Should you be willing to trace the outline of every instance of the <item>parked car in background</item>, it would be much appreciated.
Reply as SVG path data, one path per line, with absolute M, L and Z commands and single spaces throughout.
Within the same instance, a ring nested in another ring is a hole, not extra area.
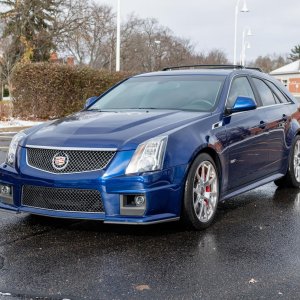
M 241 66 L 193 66 L 184 68 L 178 67 L 132 77 L 120 83 L 102 95 L 88 100 L 87 105 L 83 110 L 70 116 L 25 130 L 14 137 L 11 143 L 6 162 L 0 166 L 0 208 L 7 211 L 28 213 L 54 217 L 101 220 L 107 223 L 136 224 L 151 224 L 182 219 L 196 229 L 206 228 L 213 222 L 219 202 L 272 181 L 279 186 L 300 187 L 300 115 L 297 101 L 281 84 L 271 77 L 257 70 L 248 69 Z

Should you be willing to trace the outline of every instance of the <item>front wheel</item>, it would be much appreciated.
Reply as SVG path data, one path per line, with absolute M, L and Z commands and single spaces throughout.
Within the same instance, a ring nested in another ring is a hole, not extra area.
M 219 197 L 219 178 L 217 168 L 214 161 L 211 156 L 205 153 L 202 153 L 196 158 L 191 167 L 186 180 L 183 208 L 183 218 L 186 223 L 195 229 L 200 230 L 208 227 L 212 223 L 216 213 Z
M 289 187 L 300 188 L 300 136 L 296 136 L 294 141 L 292 145 L 291 152 L 289 158 L 289 164 L 287 172 L 285 176 L 279 179 L 274 181 L 275 184 L 280 187 Z

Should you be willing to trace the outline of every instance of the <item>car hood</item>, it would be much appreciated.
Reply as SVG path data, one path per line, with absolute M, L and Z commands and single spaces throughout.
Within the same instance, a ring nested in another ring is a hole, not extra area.
M 207 117 L 211 113 L 194 112 L 150 110 L 147 111 L 100 112 L 90 111 L 81 112 L 32 129 L 28 132 L 28 136 L 23 142 L 23 146 L 27 145 L 57 147 L 100 148 L 115 148 L 121 150 L 132 150 L 136 149 L 137 145 L 146 140 L 163 134 L 200 119 Z

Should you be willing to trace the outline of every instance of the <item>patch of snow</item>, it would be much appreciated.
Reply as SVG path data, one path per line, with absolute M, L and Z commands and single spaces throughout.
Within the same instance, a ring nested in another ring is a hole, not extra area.
M 12 119 L 8 121 L 0 121 L 0 128 L 18 127 L 24 127 L 38 125 L 45 122 L 35 121 L 28 121 L 16 119 Z
M 6 131 L 4 132 L 5 134 L 5 136 L 14 135 L 18 133 L 17 131 Z M 0 132 L 0 136 L 1 135 L 4 133 L 2 132 Z M 1 130 L 1 126 L 0 128 Z
M 6 293 L 0 292 L 0 296 L 12 296 L 12 294 L 10 293 Z

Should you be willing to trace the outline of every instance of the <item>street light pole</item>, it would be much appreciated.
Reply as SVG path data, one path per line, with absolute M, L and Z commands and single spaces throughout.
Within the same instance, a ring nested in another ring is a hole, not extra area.
M 245 66 L 246 53 L 246 49 L 248 49 L 250 48 L 250 44 L 247 40 L 246 42 L 246 37 L 248 37 L 253 36 L 253 35 L 250 28 L 245 28 L 243 31 L 242 43 L 241 60 L 241 65 Z
M 238 16 L 240 0 L 237 0 L 237 2 L 235 8 L 235 21 L 234 38 L 234 60 L 233 64 L 236 65 L 237 57 L 237 34 Z M 244 5 L 241 11 L 242 12 L 249 12 L 248 8 L 247 7 L 246 2 L 245 0 Z
M 121 40 L 121 9 L 120 0 L 118 0 L 117 5 L 117 32 L 116 57 L 116 72 L 119 72 L 120 70 L 120 52 L 121 46 L 120 48 Z
M 246 49 L 250 49 L 251 47 L 250 43 L 247 41 L 245 41 L 244 50 L 242 60 L 241 65 L 245 66 L 246 62 Z

